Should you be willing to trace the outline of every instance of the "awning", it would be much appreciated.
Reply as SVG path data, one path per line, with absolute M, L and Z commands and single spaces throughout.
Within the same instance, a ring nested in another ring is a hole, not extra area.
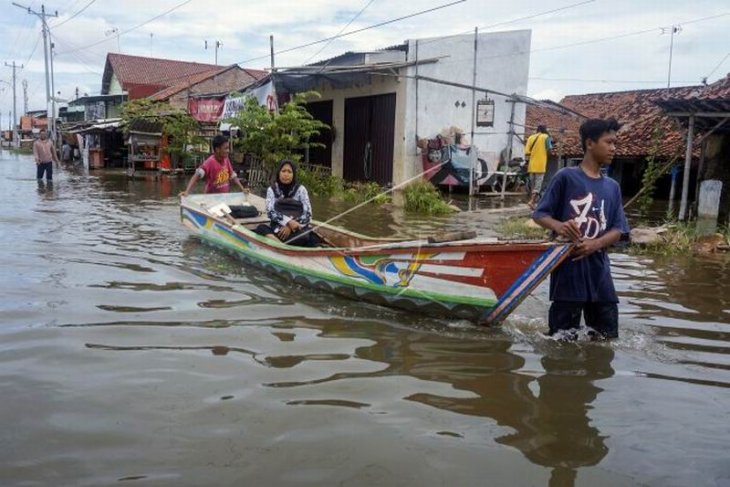
M 75 134 L 81 134 L 99 132 L 110 132 L 118 128 L 121 124 L 121 119 L 107 119 L 109 120 L 99 121 L 88 126 L 81 128 L 76 128 L 68 131 L 68 133 Z

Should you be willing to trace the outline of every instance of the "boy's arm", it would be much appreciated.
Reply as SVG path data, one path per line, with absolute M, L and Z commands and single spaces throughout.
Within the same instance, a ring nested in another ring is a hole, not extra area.
M 37 141 L 34 141 L 33 146 L 33 153 L 36 165 L 40 163 L 38 155 L 38 150 Z
M 189 182 L 185 190 L 179 193 L 179 196 L 187 196 L 191 190 L 192 190 L 199 179 L 200 179 L 198 174 L 197 171 L 196 172 L 192 177 Z

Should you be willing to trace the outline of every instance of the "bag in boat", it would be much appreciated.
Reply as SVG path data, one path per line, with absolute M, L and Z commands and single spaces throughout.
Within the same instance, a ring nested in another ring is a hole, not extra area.
M 231 215 L 234 218 L 251 218 L 256 217 L 260 215 L 260 213 L 255 206 L 251 205 L 230 205 Z

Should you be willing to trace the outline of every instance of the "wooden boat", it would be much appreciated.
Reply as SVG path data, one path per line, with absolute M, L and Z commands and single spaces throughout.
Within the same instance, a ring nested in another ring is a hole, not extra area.
M 493 324 L 501 321 L 558 265 L 568 256 L 570 244 L 543 242 L 511 242 L 490 238 L 477 238 L 431 243 L 427 240 L 409 240 L 369 237 L 315 222 L 317 233 L 327 240 L 331 247 L 304 248 L 287 245 L 274 239 L 261 236 L 252 231 L 258 224 L 267 222 L 264 199 L 256 196 L 239 193 L 191 195 L 181 198 L 181 218 L 184 225 L 205 241 L 232 251 L 246 261 L 273 271 L 297 282 L 375 303 L 441 316 L 465 318 L 484 324 Z M 242 204 L 253 204 L 262 212 L 259 217 L 235 219 L 219 210 Z

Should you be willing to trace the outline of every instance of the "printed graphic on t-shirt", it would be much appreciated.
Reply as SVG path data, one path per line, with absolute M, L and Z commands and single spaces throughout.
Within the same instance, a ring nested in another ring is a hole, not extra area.
M 570 204 L 576 214 L 574 220 L 578 226 L 584 238 L 589 239 L 594 239 L 607 229 L 607 221 L 605 213 L 605 202 L 602 198 L 599 206 L 596 198 L 593 193 L 589 193 L 582 198 L 570 200 Z
M 219 186 L 223 185 L 227 183 L 229 179 L 229 173 L 227 168 L 223 168 L 218 174 L 216 178 L 213 183 L 213 185 L 218 186 Z

